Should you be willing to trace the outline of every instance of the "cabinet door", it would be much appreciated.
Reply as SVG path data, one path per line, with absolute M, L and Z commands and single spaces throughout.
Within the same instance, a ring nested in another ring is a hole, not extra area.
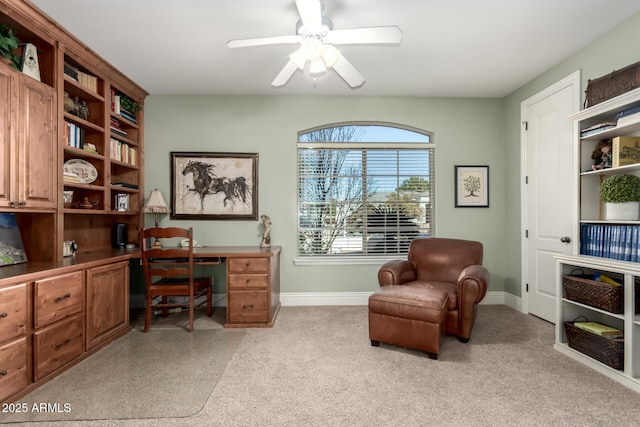
M 18 172 L 19 202 L 30 208 L 54 208 L 55 182 L 56 148 L 55 93 L 54 89 L 26 76 L 21 76 L 20 95 L 20 111 L 18 115 L 19 119 L 23 121 L 19 127 L 18 143 L 19 149 Z
M 0 402 L 13 394 L 18 392 L 25 388 L 28 384 L 27 367 L 27 349 L 26 338 L 24 337 L 4 345 L 0 346 Z
M 129 262 L 120 262 L 87 270 L 86 293 L 86 346 L 87 350 L 107 340 L 116 333 L 129 326 Z
M 27 303 L 27 284 L 21 284 L 19 285 L 6 288 L 0 290 L 0 342 L 17 337 L 26 333 Z
M 14 180 L 12 173 L 15 161 L 12 157 L 13 134 L 12 129 L 16 124 L 11 122 L 16 119 L 12 112 L 12 105 L 15 105 L 15 94 L 11 89 L 12 75 L 10 70 L 6 67 L 0 65 L 0 167 L 0 207 L 5 207 L 9 206 L 11 194 L 10 186 Z

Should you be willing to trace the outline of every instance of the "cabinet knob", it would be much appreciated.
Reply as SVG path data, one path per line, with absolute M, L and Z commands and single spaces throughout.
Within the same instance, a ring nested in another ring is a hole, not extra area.
M 0 318 L 6 318 L 8 315 L 8 313 L 4 312 L 0 314 Z
M 21 207 L 25 207 L 27 205 L 26 201 L 22 201 L 18 203 L 18 206 Z
M 0 372 L 0 376 L 6 376 L 8 373 L 8 371 L 6 370 L 4 370 Z
M 564 236 L 560 238 L 560 241 L 563 243 L 569 243 L 571 242 L 571 238 L 568 236 Z

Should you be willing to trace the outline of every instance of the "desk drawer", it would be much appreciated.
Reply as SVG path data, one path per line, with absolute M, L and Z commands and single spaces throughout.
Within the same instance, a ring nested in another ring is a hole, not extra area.
M 26 333 L 27 301 L 27 284 L 21 284 L 19 285 L 6 288 L 0 290 L 0 342 L 8 340 L 17 337 Z
M 35 282 L 35 302 L 34 306 L 35 314 L 35 328 L 39 328 L 45 326 L 63 318 L 81 311 L 83 304 L 83 270 L 71 273 L 57 276 Z
M 233 274 L 228 277 L 228 285 L 229 289 L 244 289 L 251 288 L 268 289 L 269 283 L 269 277 L 265 274 Z
M 231 258 L 227 260 L 228 264 L 228 268 L 230 273 L 265 273 L 265 274 L 269 272 L 269 258 Z
M 4 401 L 4 399 L 22 390 L 28 385 L 27 368 L 27 351 L 26 338 L 24 337 L 10 343 L 0 346 L 0 401 Z
M 232 291 L 228 293 L 228 319 L 229 323 L 265 323 L 269 321 L 269 293 L 266 291 Z
M 84 348 L 83 333 L 83 324 L 81 315 L 75 315 L 43 330 L 34 333 L 34 340 L 35 370 L 34 375 L 36 381 L 57 369 L 81 354 Z

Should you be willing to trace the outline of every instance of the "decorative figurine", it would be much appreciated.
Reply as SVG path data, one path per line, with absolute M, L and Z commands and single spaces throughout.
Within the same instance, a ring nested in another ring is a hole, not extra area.
M 270 218 L 266 215 L 262 214 L 261 217 L 262 222 L 262 226 L 264 229 L 262 240 L 260 247 L 264 247 L 264 248 L 272 246 L 271 245 L 271 235 L 270 237 L 271 229 L 271 223 Z
M 613 167 L 612 166 L 612 144 L 611 140 L 603 140 L 598 143 L 598 145 L 592 154 L 592 159 L 594 160 L 594 164 L 592 166 L 592 170 L 599 170 Z

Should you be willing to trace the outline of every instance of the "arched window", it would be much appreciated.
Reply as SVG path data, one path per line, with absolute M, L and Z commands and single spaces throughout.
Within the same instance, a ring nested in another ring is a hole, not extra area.
M 335 125 L 301 131 L 298 140 L 298 260 L 326 257 L 385 257 L 406 254 L 411 240 L 418 236 L 431 235 L 434 229 L 433 221 L 435 186 L 434 176 L 435 150 L 432 133 L 395 124 L 358 122 Z

